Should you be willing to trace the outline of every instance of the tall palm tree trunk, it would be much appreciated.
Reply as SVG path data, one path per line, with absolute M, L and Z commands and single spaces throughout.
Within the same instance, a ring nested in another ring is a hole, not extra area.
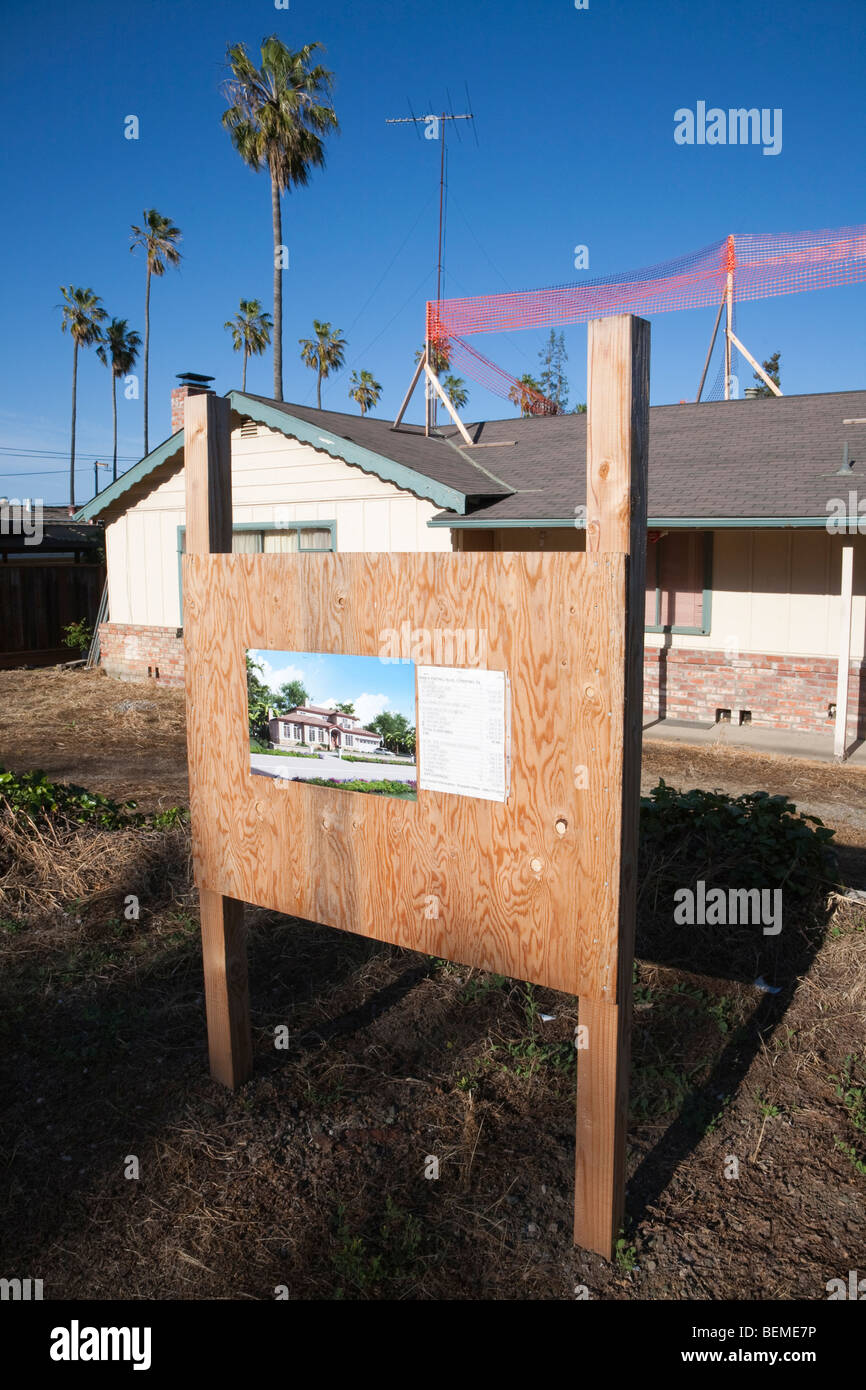
M 148 440 L 148 390 L 149 368 L 149 344 L 150 322 L 149 311 L 151 279 L 151 265 L 148 257 L 146 280 L 145 321 L 143 393 L 144 427 L 144 457 L 149 453 Z
M 117 481 L 117 415 L 116 392 L 116 383 L 117 379 L 112 369 L 111 375 L 112 389 L 113 423 L 113 481 Z
M 273 335 L 274 400 L 283 401 L 282 348 L 282 283 L 281 248 L 282 242 L 280 193 L 278 184 L 272 173 L 271 178 L 272 209 L 274 251 L 274 275 L 273 292 L 274 296 Z
M 77 340 L 73 339 L 74 348 L 73 357 L 72 400 L 71 431 L 70 460 L 70 507 L 75 508 L 75 457 L 76 435 L 77 385 L 77 372 L 78 344 Z
M 246 392 L 246 376 L 247 370 L 248 350 L 245 345 L 243 362 L 242 383 L 242 392 Z
M 320 369 L 317 379 L 317 403 L 319 411 L 322 407 L 321 402 L 321 389 L 322 377 Z

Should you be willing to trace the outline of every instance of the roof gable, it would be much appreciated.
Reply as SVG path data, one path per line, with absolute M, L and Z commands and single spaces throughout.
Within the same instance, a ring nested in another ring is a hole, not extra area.
M 395 430 L 386 420 L 320 411 L 233 391 L 228 394 L 233 428 L 247 417 L 320 452 L 462 516 L 469 508 L 470 500 L 509 496 L 510 487 L 456 449 L 446 437 L 426 437 L 421 427 L 403 426 Z M 105 512 L 171 462 L 183 466 L 184 433 L 180 430 L 83 506 L 75 520 L 89 520 Z

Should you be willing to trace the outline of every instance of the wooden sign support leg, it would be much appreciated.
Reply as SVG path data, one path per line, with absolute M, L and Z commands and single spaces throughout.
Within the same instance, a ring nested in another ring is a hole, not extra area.
M 586 1027 L 586 1048 L 578 1050 L 575 1216 L 574 1242 L 611 1260 L 623 1221 L 631 1022 L 642 722 L 647 493 L 650 323 L 626 314 L 592 322 L 588 332 L 587 551 L 628 553 L 625 653 L 622 796 L 619 819 L 620 844 L 610 861 L 618 868 L 619 888 L 615 922 L 599 924 L 602 930 L 615 933 L 617 942 L 616 980 L 606 997 L 580 997 L 579 1024 Z
M 199 882 L 203 957 L 210 1066 L 213 1077 L 233 1089 L 252 1073 L 252 1057 L 243 904 L 203 887 Z M 232 552 L 232 520 L 229 404 L 226 399 L 204 394 L 187 398 L 185 405 L 186 551 L 188 555 Z M 187 700 L 192 696 L 191 676 L 196 654 L 186 646 Z M 199 809 L 192 798 L 193 829 Z

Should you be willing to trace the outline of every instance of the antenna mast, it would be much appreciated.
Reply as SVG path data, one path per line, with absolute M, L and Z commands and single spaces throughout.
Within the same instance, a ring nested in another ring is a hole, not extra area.
M 419 139 L 418 124 L 425 124 L 424 139 L 437 139 L 441 141 L 440 156 L 439 205 L 437 251 L 437 278 L 436 301 L 442 298 L 444 212 L 445 208 L 445 141 L 446 122 L 455 122 L 455 129 L 460 135 L 456 122 L 475 119 L 472 112 L 454 113 L 449 94 L 445 91 L 448 96 L 449 110 L 416 117 L 409 102 L 410 117 L 386 118 L 386 124 L 413 124 Z M 426 391 L 425 434 L 429 434 L 431 425 L 435 426 L 437 419 L 438 394 L 432 388 L 432 383 L 428 382 Z M 425 328 L 424 369 L 438 374 L 433 358 L 429 337 L 429 328 Z

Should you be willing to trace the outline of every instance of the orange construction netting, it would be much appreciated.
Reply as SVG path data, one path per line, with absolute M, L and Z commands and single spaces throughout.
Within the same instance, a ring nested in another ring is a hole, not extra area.
M 725 290 L 728 271 L 733 273 L 735 299 L 740 301 L 824 288 L 866 280 L 866 226 L 859 226 L 784 234 L 732 235 L 704 249 L 658 265 L 606 277 L 542 289 L 432 301 L 427 304 L 427 334 L 432 341 L 468 334 L 568 325 L 618 313 L 646 314 L 718 305 Z
M 526 385 L 458 338 L 454 337 L 448 340 L 449 367 L 455 367 L 466 373 L 473 380 L 493 393 L 511 401 L 527 415 L 542 415 L 556 413 L 556 406 L 541 393 Z

